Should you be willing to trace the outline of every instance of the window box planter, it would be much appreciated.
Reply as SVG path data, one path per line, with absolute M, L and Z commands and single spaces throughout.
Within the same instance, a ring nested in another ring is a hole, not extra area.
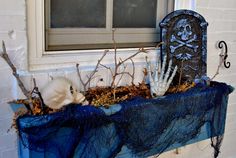
M 210 138 L 214 139 L 214 137 L 219 138 L 224 134 L 228 95 L 233 91 L 232 87 L 223 83 L 212 82 L 210 86 L 199 85 L 183 93 L 170 94 L 159 98 L 150 99 L 136 98 L 114 105 L 107 109 L 90 106 L 70 105 L 63 111 L 51 114 L 38 116 L 23 116 L 17 119 L 20 142 L 20 148 L 19 153 L 20 157 L 45 158 L 57 158 L 80 157 L 78 158 L 99 157 L 105 158 L 114 157 L 146 157 L 157 154 L 160 154 L 168 150 Z M 219 146 L 213 143 L 216 154 L 219 150 Z M 221 139 L 216 139 L 219 144 Z

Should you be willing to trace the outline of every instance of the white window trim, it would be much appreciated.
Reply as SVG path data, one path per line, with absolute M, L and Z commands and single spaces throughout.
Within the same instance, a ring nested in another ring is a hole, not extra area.
M 51 51 L 50 52 L 45 51 L 45 47 L 44 20 L 44 0 L 27 0 L 27 26 L 28 32 L 29 68 L 30 71 L 42 70 L 55 69 L 70 67 L 75 67 L 75 63 L 78 63 L 83 66 L 91 66 L 95 65 L 102 54 L 103 50 L 94 50 L 72 51 Z M 137 51 L 137 47 L 133 49 L 122 49 L 118 51 L 120 56 L 128 56 Z M 113 54 L 110 52 L 104 60 L 104 64 L 111 64 L 111 61 L 113 61 Z M 143 62 L 143 57 L 139 56 L 139 57 L 135 58 L 135 62 Z M 154 57 L 157 51 L 153 51 L 149 54 Z M 173 4 L 172 6 L 168 6 L 168 8 L 173 8 Z M 172 10 L 168 10 L 169 13 Z M 174 0 L 169 0 L 172 2 Z
M 195 12 L 196 8 L 196 0 L 175 0 L 175 7 L 174 5 L 175 10 L 184 9 L 194 10 Z
M 48 45 L 57 48 L 57 46 L 65 45 L 69 45 L 84 44 L 89 45 L 91 42 L 93 45 L 100 44 L 111 44 L 112 42 L 111 38 L 112 30 L 112 16 L 108 16 L 113 14 L 113 0 L 108 0 L 107 2 L 106 13 L 106 26 L 103 28 L 50 28 L 50 18 L 46 18 L 47 24 L 46 32 Z M 156 28 L 117 28 L 115 32 L 116 36 L 116 41 L 119 43 L 128 43 L 131 41 L 135 43 L 152 43 L 154 39 L 159 40 L 160 31 L 158 23 L 161 21 L 157 21 L 156 24 L 157 24 Z M 158 0 L 157 7 L 160 6 L 156 11 L 157 19 L 161 19 L 162 15 L 165 11 L 164 7 L 166 2 L 168 1 Z M 50 13 L 50 0 L 46 0 L 46 7 L 47 5 L 46 12 L 47 10 L 49 15 Z

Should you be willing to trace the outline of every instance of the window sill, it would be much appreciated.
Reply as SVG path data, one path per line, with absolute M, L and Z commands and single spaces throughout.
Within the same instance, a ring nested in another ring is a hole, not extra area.
M 37 56 L 30 56 L 29 65 L 29 71 L 42 71 L 46 70 L 59 69 L 75 67 L 78 62 L 82 68 L 85 67 L 94 67 L 97 63 L 97 62 L 101 57 L 104 51 L 105 50 L 87 50 L 79 51 L 75 50 L 73 51 L 51 51 L 45 52 L 41 55 Z M 156 59 L 156 55 L 161 51 L 158 49 L 150 48 L 149 52 L 147 53 L 142 53 L 133 58 L 134 62 L 137 64 L 141 64 L 145 63 L 145 58 L 147 55 L 149 59 Z M 138 51 L 138 48 L 131 48 L 127 49 L 118 49 L 117 52 L 117 59 L 121 58 L 122 59 L 126 58 L 130 56 Z M 112 48 L 107 54 L 104 59 L 103 58 L 102 64 L 108 65 L 112 65 L 114 62 L 114 51 Z

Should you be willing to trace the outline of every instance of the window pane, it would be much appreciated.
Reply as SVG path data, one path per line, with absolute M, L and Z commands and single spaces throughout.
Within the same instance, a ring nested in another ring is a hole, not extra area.
M 51 6 L 50 10 L 51 14 L 51 28 L 64 28 L 68 27 L 85 28 L 104 28 L 106 25 L 106 0 L 51 0 Z
M 113 27 L 116 28 L 156 28 L 156 12 L 157 0 L 114 0 L 113 5 Z

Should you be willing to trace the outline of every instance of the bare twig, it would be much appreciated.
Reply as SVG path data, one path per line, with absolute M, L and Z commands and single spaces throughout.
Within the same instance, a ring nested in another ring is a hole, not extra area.
M 216 72 L 212 78 L 211 77 L 211 82 L 219 73 L 220 67 L 221 67 L 225 60 L 224 59 L 225 56 L 222 54 L 220 54 L 219 57 L 219 64 L 217 68 Z
M 154 47 L 150 48 L 139 48 L 140 51 L 148 53 L 148 51 L 155 50 L 161 46 L 164 42 L 161 42 L 157 43 L 158 44 Z
M 14 75 L 17 80 L 18 84 L 24 95 L 28 98 L 30 93 L 29 92 L 25 87 L 23 83 L 19 77 L 19 75 L 17 73 L 16 67 L 14 66 L 9 57 L 7 53 L 4 41 L 2 41 L 2 44 L 3 52 L 0 56 L 5 60 L 12 70 L 13 75 Z
M 31 106 L 32 104 L 32 99 L 30 91 L 27 90 L 24 85 L 20 78 L 18 72 L 17 74 L 17 70 L 13 63 L 11 61 L 7 53 L 4 41 L 2 41 L 2 47 L 3 51 L 0 55 L 7 63 L 10 67 L 12 69 L 12 73 L 15 78 L 16 78 L 18 85 L 23 93 L 29 101 L 30 103 Z M 32 114 L 32 109 L 30 107 L 26 106 L 26 107 Z
M 82 79 L 81 74 L 79 67 L 79 64 L 76 64 L 77 72 L 78 76 L 83 87 L 83 92 L 84 94 L 86 90 L 90 84 L 91 80 L 94 79 L 94 76 L 97 71 L 97 70 L 99 66 L 100 64 L 101 66 L 101 62 L 106 55 L 109 51 L 110 50 L 105 50 L 102 56 L 98 61 L 93 71 L 87 76 L 87 80 L 85 81 Z
M 100 63 L 100 67 L 101 66 L 109 70 L 112 75 L 113 73 L 113 72 L 111 68 L 105 65 Z
M 117 67 L 117 45 L 115 39 L 115 29 L 113 29 L 112 32 L 112 38 L 114 50 L 114 57 L 115 67 Z
M 79 64 L 76 64 L 77 72 L 79 78 L 81 83 L 83 86 L 83 90 L 85 91 L 86 86 L 81 76 L 81 73 L 79 68 Z
M 130 73 L 125 71 L 127 67 L 127 65 L 124 65 L 124 69 L 123 72 L 117 73 L 116 76 L 119 76 L 120 74 L 120 77 L 117 82 L 114 88 L 118 88 L 117 87 L 119 84 L 124 75 L 124 74 L 128 74 Z
M 107 69 L 109 69 L 111 73 L 112 77 L 111 87 L 114 88 L 116 87 L 119 82 L 117 83 L 115 83 L 117 76 L 123 74 L 118 72 L 121 65 L 125 65 L 123 64 L 128 61 L 129 60 L 130 60 L 139 54 L 145 52 L 143 53 L 148 53 L 146 52 L 148 51 L 143 48 L 141 48 L 135 53 L 123 60 L 120 59 L 118 63 L 117 58 L 117 45 L 115 39 L 115 29 L 113 29 L 112 32 L 112 38 L 114 50 L 114 58 L 115 62 L 114 60 L 115 64 L 114 71 L 113 73 L 111 70 L 112 69 L 107 67 Z M 119 78 L 118 82 L 120 80 Z
M 144 51 L 144 49 L 139 49 L 138 51 L 125 59 L 121 62 L 120 62 L 118 66 L 121 65 L 127 61 L 134 58 L 136 56 L 141 53 L 146 53 L 148 52 Z
M 178 154 L 176 155 L 180 154 L 180 148 L 176 148 L 175 150 L 175 154 Z
M 142 82 L 145 83 L 147 75 L 148 75 L 147 68 L 143 68 L 143 77 Z
M 119 73 L 118 74 L 119 67 L 129 60 L 133 59 L 134 57 L 141 53 L 143 53 L 143 52 L 140 48 L 137 52 L 131 55 L 125 59 L 121 61 L 119 61 L 116 65 L 114 69 L 114 74 L 113 72 L 111 87 L 115 87 L 115 80 L 117 76 Z
M 158 44 L 154 47 L 156 48 L 160 47 L 163 43 L 164 45 L 164 42 L 161 42 L 157 43 Z
M 183 66 L 184 60 L 182 60 L 181 63 L 180 74 L 179 78 L 177 92 L 179 90 L 181 83 L 183 71 Z
M 149 50 L 154 50 L 159 47 L 160 47 L 161 44 L 163 44 L 163 42 L 158 43 L 155 48 L 150 49 L 140 48 L 139 49 L 137 52 L 131 55 L 125 59 L 124 60 L 120 60 L 118 63 L 117 58 L 117 47 L 115 39 L 115 30 L 113 30 L 112 33 L 112 38 L 114 49 L 114 59 L 115 65 L 114 72 L 111 72 L 112 78 L 111 86 L 112 88 L 116 87 L 115 82 L 118 75 L 122 74 L 123 73 L 118 73 L 119 69 L 119 67 L 129 60 L 131 60 L 131 61 L 133 65 L 133 74 L 128 76 L 131 76 L 132 80 L 132 84 L 134 80 L 134 64 L 132 59 L 136 56 L 141 53 L 148 53 Z M 111 68 L 106 67 L 106 68 L 111 70 Z M 126 74 L 128 74 L 127 72 Z
M 134 85 L 134 79 L 135 71 L 135 67 L 134 63 L 132 59 L 130 59 L 131 61 L 133 70 L 132 71 L 132 75 L 130 72 L 126 71 L 125 70 L 127 67 L 128 66 L 124 64 L 121 59 L 120 60 L 123 64 L 124 65 L 124 71 L 122 72 L 117 72 L 117 76 L 121 75 L 117 83 L 116 82 L 116 87 L 118 85 L 125 74 L 129 76 L 131 79 L 131 84 Z
M 132 79 L 133 75 L 129 72 L 123 71 L 125 72 L 121 72 L 117 74 L 117 76 L 120 75 L 124 76 L 122 75 L 127 75 L 131 77 Z M 120 80 L 121 80 L 121 79 L 120 78 Z M 118 83 L 117 82 L 117 84 L 118 84 Z
M 134 81 L 135 73 L 135 68 L 134 61 L 131 59 L 130 59 L 132 63 L 133 70 L 131 75 L 132 81 L 131 80 L 132 85 L 134 85 Z
M 91 74 L 87 76 L 87 80 L 86 82 L 82 79 L 80 70 L 79 69 L 79 64 L 76 65 L 77 69 L 77 72 L 82 85 L 84 87 L 84 91 L 86 90 L 88 85 L 93 78 L 94 75 L 97 71 L 98 66 L 101 66 L 109 70 L 110 73 L 112 78 L 111 81 L 111 86 L 109 87 L 113 88 L 113 94 L 115 99 L 115 95 L 116 89 L 120 82 L 123 76 L 126 75 L 130 76 L 132 80 L 131 83 L 134 84 L 135 67 L 133 59 L 136 56 L 141 53 L 148 53 L 148 51 L 153 49 L 151 49 L 139 48 L 137 52 L 129 56 L 123 60 L 121 59 L 117 59 L 117 45 L 115 39 L 115 29 L 113 29 L 112 32 L 112 39 L 114 51 L 114 69 L 112 66 L 112 68 L 108 66 L 101 63 L 101 61 L 106 54 L 106 52 L 101 58 L 98 62 L 94 70 Z M 131 61 L 133 70 L 132 73 L 126 71 L 126 67 L 128 67 L 124 64 L 129 60 Z M 158 43 L 157 45 L 153 50 L 156 49 L 157 46 L 158 47 L 163 43 Z M 123 65 L 125 65 L 123 71 L 119 68 Z M 120 72 L 121 71 L 123 72 Z
M 42 113 L 43 114 L 47 113 L 45 112 L 45 108 L 46 106 L 44 102 L 41 94 L 38 88 L 36 83 L 36 79 L 34 78 L 33 77 L 34 88 L 32 92 L 33 93 L 37 94 L 40 100 L 41 107 Z

